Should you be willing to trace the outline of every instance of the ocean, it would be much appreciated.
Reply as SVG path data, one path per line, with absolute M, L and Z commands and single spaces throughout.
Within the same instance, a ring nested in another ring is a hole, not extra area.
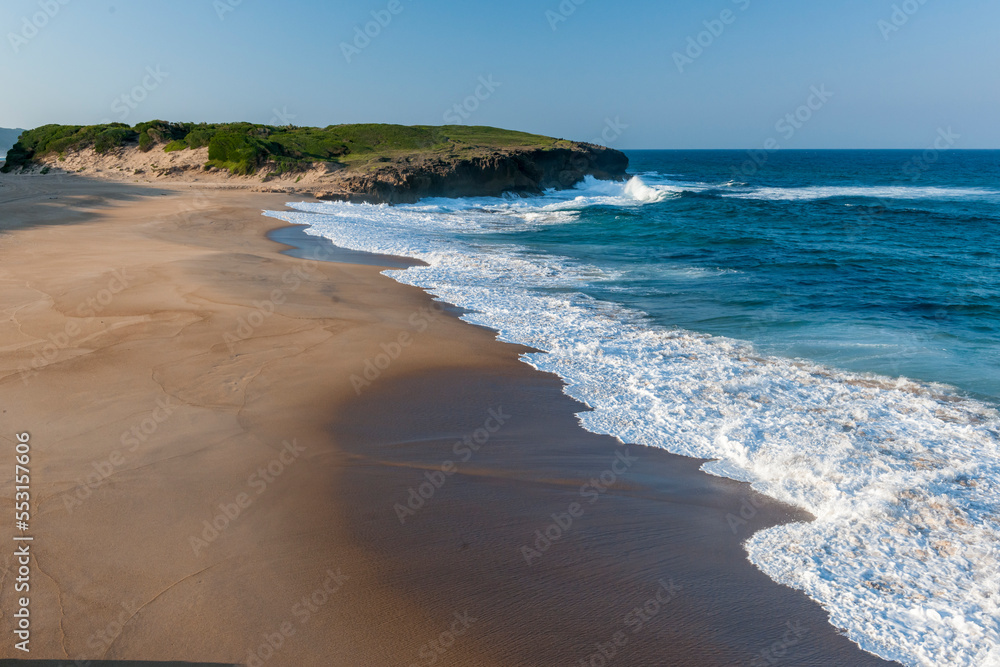
M 523 356 L 526 363 L 564 378 L 567 393 L 593 408 L 579 417 L 587 430 L 709 461 L 706 472 L 752 483 L 758 491 L 811 512 L 817 520 L 775 527 L 754 534 L 745 544 L 750 560 L 772 578 L 808 594 L 829 612 L 833 623 L 866 650 L 908 665 L 1000 665 L 1000 151 L 629 151 L 632 178 L 623 184 L 588 180 L 577 188 L 531 197 L 432 199 L 395 207 L 338 203 L 291 203 L 294 212 L 267 212 L 348 249 L 418 258 L 429 264 L 386 273 L 469 311 L 463 319 L 498 330 L 500 338 L 544 351 Z

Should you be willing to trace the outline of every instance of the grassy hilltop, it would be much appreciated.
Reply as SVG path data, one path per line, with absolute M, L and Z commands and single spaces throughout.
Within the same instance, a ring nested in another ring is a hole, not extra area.
M 266 164 L 277 174 L 308 169 L 314 163 L 331 162 L 350 168 L 363 168 L 366 164 L 414 155 L 437 155 L 452 157 L 470 157 L 497 149 L 524 148 L 543 149 L 572 147 L 572 142 L 531 134 L 488 127 L 462 126 L 408 126 L 381 124 L 334 125 L 323 128 L 270 126 L 247 123 L 206 124 L 174 123 L 156 120 L 131 126 L 119 123 L 87 126 L 48 125 L 24 132 L 15 146 L 9 151 L 3 171 L 8 172 L 31 166 L 36 159 L 91 148 L 100 155 L 121 147 L 135 147 L 144 152 L 156 150 L 168 152 L 208 147 L 208 167 L 224 169 L 235 175 L 251 175 Z

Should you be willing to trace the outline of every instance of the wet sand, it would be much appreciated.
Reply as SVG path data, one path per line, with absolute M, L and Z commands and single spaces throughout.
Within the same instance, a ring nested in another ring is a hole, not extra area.
M 465 324 L 422 292 L 379 275 L 380 266 L 303 260 L 303 252 L 340 260 L 346 257 L 291 230 L 273 237 L 304 246 L 295 258 L 267 235 L 282 224 L 259 213 L 281 207 L 287 196 L 200 187 L 151 188 L 70 177 L 0 177 L 0 230 L 0 308 L 0 391 L 5 426 L 0 438 L 13 458 L 14 433 L 30 431 L 32 447 L 32 629 L 30 657 L 14 650 L 11 631 L 15 601 L 9 548 L 0 585 L 0 658 L 173 661 L 279 665 L 864 665 L 881 663 L 835 632 L 819 605 L 765 577 L 748 562 L 740 545 L 755 529 L 805 516 L 752 494 L 748 486 L 699 473 L 700 462 L 586 433 L 575 421 L 581 406 L 562 394 L 559 380 L 518 362 L 521 347 L 498 343 L 491 331 Z M 0 535 L 12 545 L 12 515 Z M 14 480 L 5 476 L 1 492 L 11 498 Z

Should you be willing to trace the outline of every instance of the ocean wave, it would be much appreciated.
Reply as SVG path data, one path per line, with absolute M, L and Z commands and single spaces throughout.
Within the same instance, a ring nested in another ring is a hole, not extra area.
M 419 233 L 425 229 L 469 233 L 487 233 L 518 232 L 537 227 L 575 222 L 583 210 L 594 207 L 628 208 L 659 202 L 678 196 L 686 190 L 683 186 L 668 184 L 649 185 L 637 175 L 625 182 L 603 181 L 589 176 L 578 187 L 562 190 L 550 190 L 538 197 L 524 197 L 513 195 L 501 197 L 447 198 L 427 198 L 416 204 L 397 206 L 381 204 L 360 204 L 352 208 L 344 208 L 333 202 L 306 203 L 294 204 L 299 211 L 342 217 L 350 217 L 360 210 L 380 216 L 384 223 Z
M 1000 201 L 1000 191 L 983 188 L 958 188 L 923 186 L 813 186 L 811 187 L 754 187 L 744 192 L 725 192 L 720 196 L 732 198 L 780 201 L 803 201 L 839 198 L 865 198 L 881 200 L 916 200 L 931 199 Z
M 500 338 L 544 351 L 523 356 L 531 366 L 561 375 L 568 394 L 593 408 L 578 417 L 587 430 L 712 461 L 703 466 L 707 472 L 749 482 L 766 495 L 811 511 L 817 520 L 758 531 L 746 544 L 750 559 L 773 579 L 807 592 L 831 613 L 831 621 L 867 650 L 911 665 L 988 665 L 1000 652 L 1000 419 L 990 406 L 959 397 L 946 388 L 895 378 L 841 372 L 806 362 L 761 356 L 745 342 L 652 326 L 642 312 L 574 292 L 579 286 L 614 278 L 599 268 L 557 256 L 528 253 L 516 244 L 478 243 L 475 234 L 561 223 L 587 206 L 642 207 L 686 191 L 686 186 L 633 179 L 627 183 L 588 182 L 576 190 L 546 193 L 545 197 L 437 200 L 395 207 L 339 203 L 291 204 L 295 212 L 267 212 L 269 216 L 312 226 L 307 231 L 350 249 L 421 258 L 427 265 L 387 273 L 400 282 L 423 287 L 441 299 L 470 310 L 463 319 L 498 330 Z

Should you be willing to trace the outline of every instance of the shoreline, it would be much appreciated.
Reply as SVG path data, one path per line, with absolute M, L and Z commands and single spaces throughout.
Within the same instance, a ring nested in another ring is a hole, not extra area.
M 403 269 L 424 264 L 418 260 L 388 255 L 380 255 L 341 248 L 330 243 L 324 238 L 310 235 L 305 232 L 306 225 L 285 223 L 267 232 L 268 239 L 289 247 L 282 254 L 301 259 L 316 259 L 347 264 L 374 266 L 385 268 Z
M 459 321 L 422 291 L 379 274 L 386 266 L 302 261 L 275 246 L 297 239 L 286 224 L 260 215 L 289 196 L 170 187 L 147 188 L 68 177 L 57 191 L 0 192 L 16 230 L 0 237 L 0 251 L 26 253 L 33 261 L 4 262 L 5 309 L 16 314 L 17 326 L 4 329 L 1 380 L 10 413 L 32 430 L 33 441 L 63 443 L 38 464 L 41 569 L 51 577 L 36 597 L 36 633 L 43 658 L 243 661 L 287 621 L 295 631 L 265 664 L 429 664 L 424 649 L 455 664 L 585 664 L 604 649 L 623 664 L 754 664 L 780 643 L 793 664 L 887 664 L 836 633 L 818 603 L 769 579 L 749 562 L 740 544 L 756 530 L 804 515 L 752 492 L 748 486 L 698 471 L 702 462 L 584 432 L 575 418 L 582 405 L 563 394 L 561 381 L 518 360 L 524 347 L 498 342 L 493 331 Z M 15 369 L 51 331 L 61 332 L 81 300 L 106 288 L 110 267 L 119 264 L 132 279 L 93 322 L 22 387 Z M 119 438 L 166 396 L 179 406 L 70 514 L 62 499 L 75 480 L 121 449 Z M 241 511 L 196 554 L 189 538 L 220 506 Z M 122 615 L 123 605 L 135 607 L 99 656 L 87 642 Z M 0 582 L 0 610 L 12 609 L 9 577 Z M 294 608 L 317 591 L 332 603 Z M 743 511 L 751 517 L 734 532 L 726 518 Z M 189 192 L 201 193 L 198 206 L 182 209 Z M 652 599 L 657 614 L 633 613 Z M 54 194 L 69 204 L 39 206 Z M 431 643 L 451 631 L 454 644 Z M 277 459 L 281 472 L 260 475 Z

